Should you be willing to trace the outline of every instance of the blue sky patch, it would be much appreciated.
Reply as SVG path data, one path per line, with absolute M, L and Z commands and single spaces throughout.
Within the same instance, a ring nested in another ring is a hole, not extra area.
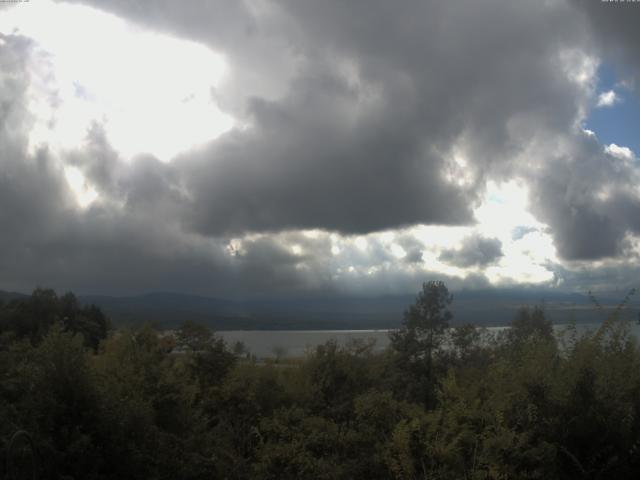
M 620 146 L 629 147 L 636 155 L 640 155 L 640 138 L 639 134 L 640 116 L 640 98 L 626 87 L 621 85 L 613 69 L 605 64 L 598 70 L 598 79 L 597 96 L 612 89 L 620 100 L 611 106 L 593 107 L 585 123 L 585 128 L 594 131 L 600 143 L 607 145 L 614 143 Z

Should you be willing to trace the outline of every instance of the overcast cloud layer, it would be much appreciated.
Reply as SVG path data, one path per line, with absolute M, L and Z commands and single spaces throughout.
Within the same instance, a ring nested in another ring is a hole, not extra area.
M 292 1 L 229 2 L 121 1 L 43 4 L 67 16 L 94 11 L 98 22 L 108 11 L 149 44 L 127 69 L 102 72 L 105 88 L 119 84 L 118 94 L 136 103 L 136 78 L 143 78 L 152 56 L 160 66 L 148 89 L 161 84 L 164 72 L 175 77 L 177 105 L 195 105 L 192 110 L 169 110 L 162 94 L 144 105 L 152 121 L 132 126 L 128 135 L 173 146 L 186 131 L 204 132 L 205 140 L 195 141 L 164 158 L 151 146 L 131 152 L 118 141 L 117 119 L 104 112 L 85 114 L 77 125 L 65 120 L 99 102 L 104 92 L 75 74 L 72 54 L 63 63 L 53 50 L 55 38 L 7 21 L 19 9 L 32 9 L 36 18 L 39 2 L 18 4 L 0 11 L 0 289 L 29 289 L 38 284 L 83 292 L 114 293 L 172 290 L 214 295 L 385 293 L 413 293 L 424 279 L 443 278 L 455 288 L 494 285 L 540 285 L 571 289 L 627 287 L 636 279 L 640 225 L 640 171 L 635 154 L 622 146 L 600 144 L 596 134 L 582 130 L 583 122 L 598 104 L 598 66 L 607 63 L 634 94 L 640 72 L 637 29 L 640 5 L 579 1 L 334 2 Z M 222 81 L 209 85 L 203 72 L 206 111 L 197 117 L 198 67 L 163 63 L 150 34 L 202 46 L 223 57 L 226 65 Z M 125 56 L 107 37 L 96 43 L 95 58 Z M 231 124 L 223 129 L 214 125 L 216 118 Z M 99 29 L 87 29 L 83 35 L 102 35 Z M 58 144 L 57 138 L 80 139 Z

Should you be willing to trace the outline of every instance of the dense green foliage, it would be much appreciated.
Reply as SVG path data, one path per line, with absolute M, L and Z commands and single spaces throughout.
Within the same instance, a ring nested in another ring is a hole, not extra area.
M 16 299 L 4 304 L 0 299 L 0 333 L 10 333 L 18 339 L 29 339 L 32 344 L 39 344 L 54 324 L 59 323 L 65 331 L 81 335 L 84 345 L 96 350 L 100 341 L 106 338 L 110 326 L 109 322 L 100 309 L 94 306 L 81 306 L 73 293 L 67 293 L 59 298 L 53 290 L 37 288 L 28 299 Z
M 237 345 L 231 349 L 208 329 L 189 322 L 173 334 L 161 334 L 150 327 L 108 332 L 108 323 L 98 309 L 79 306 L 71 294 L 60 297 L 48 290 L 37 290 L 32 297 L 0 306 L 0 449 L 4 450 L 12 433 L 22 428 L 30 432 L 38 449 L 42 478 L 123 479 L 406 479 L 630 478 L 640 470 L 640 350 L 618 311 L 596 331 L 580 335 L 571 327 L 557 339 L 541 308 L 520 310 L 511 329 L 494 336 L 470 326 L 448 329 L 450 296 L 443 283 L 426 283 L 415 304 L 407 309 L 402 328 L 392 336 L 391 347 L 377 354 L 370 343 L 356 342 L 343 346 L 329 341 L 303 359 L 282 359 L 256 363 Z

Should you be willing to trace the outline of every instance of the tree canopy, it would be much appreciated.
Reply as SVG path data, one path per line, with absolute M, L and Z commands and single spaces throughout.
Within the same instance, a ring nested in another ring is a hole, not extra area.
M 640 349 L 620 311 L 596 331 L 579 333 L 576 327 L 554 332 L 541 307 L 517 312 L 512 328 L 496 336 L 469 325 L 449 328 L 451 296 L 442 282 L 427 282 L 405 314 L 402 328 L 393 334 L 390 348 L 379 353 L 370 342 L 356 341 L 344 345 L 332 340 L 319 346 L 304 357 L 255 360 L 244 349 L 229 347 L 220 336 L 200 325 L 187 322 L 175 332 L 159 332 L 148 325 L 109 332 L 95 346 L 93 325 L 100 325 L 102 317 L 77 303 L 72 296 L 39 289 L 32 297 L 0 306 L 0 453 L 5 454 L 15 431 L 28 431 L 38 452 L 38 472 L 42 478 L 109 479 L 357 479 L 506 479 L 605 479 L 632 478 L 640 470 Z M 0 478 L 4 478 L 7 463 L 0 463 Z

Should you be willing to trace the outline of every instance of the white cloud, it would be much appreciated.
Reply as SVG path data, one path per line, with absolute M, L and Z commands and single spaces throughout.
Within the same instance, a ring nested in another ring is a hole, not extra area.
M 126 158 L 142 153 L 150 153 L 165 161 L 182 151 L 215 138 L 233 126 L 234 120 L 219 109 L 213 94 L 224 78 L 226 63 L 223 56 L 199 44 L 143 30 L 115 16 L 87 7 L 42 1 L 4 12 L 0 24 L 0 33 L 19 33 L 35 40 L 40 48 L 49 68 L 44 72 L 32 72 L 32 88 L 40 82 L 48 89 L 49 99 L 40 92 L 32 94 L 31 110 L 39 122 L 31 135 L 32 146 L 45 145 L 71 149 L 81 143 L 93 121 L 102 124 L 112 145 Z
M 610 107 L 621 101 L 619 96 L 613 90 L 609 90 L 600 94 L 597 101 L 597 107 Z
M 580 88 L 590 90 L 593 86 L 595 82 L 598 65 L 598 59 L 594 56 L 580 49 L 571 48 L 562 50 L 559 53 L 561 64 L 568 79 L 575 83 Z
M 613 143 L 605 147 L 605 152 L 613 156 L 622 160 L 631 160 L 635 158 L 634 152 L 627 147 L 623 146 L 619 146 Z
M 528 190 L 524 183 L 514 180 L 500 183 L 492 181 L 488 182 L 484 199 L 474 212 L 480 233 L 488 237 L 498 238 L 505 244 L 511 241 L 513 229 L 517 227 L 526 227 L 539 228 L 543 225 L 530 213 L 528 197 Z

